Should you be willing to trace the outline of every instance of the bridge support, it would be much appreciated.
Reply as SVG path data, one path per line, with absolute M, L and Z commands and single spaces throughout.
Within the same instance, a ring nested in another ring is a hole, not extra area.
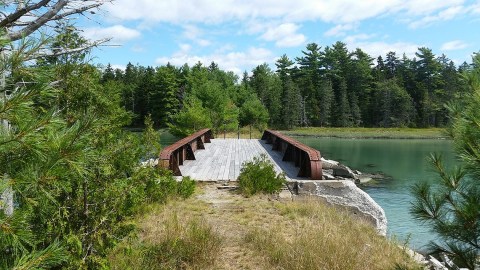
M 262 140 L 266 140 L 267 144 L 272 144 L 272 150 L 281 152 L 283 156 L 282 160 L 287 161 L 294 162 L 295 166 L 299 168 L 298 177 L 306 177 L 315 180 L 322 180 L 323 175 L 322 168 L 321 155 L 319 151 L 301 143 L 287 136 L 272 130 L 265 130 L 262 136 Z
M 194 152 L 198 149 L 205 149 L 204 143 L 210 143 L 213 138 L 212 130 L 208 129 L 203 129 L 187 137 L 182 139 L 171 145 L 164 148 L 160 154 L 158 166 L 171 170 L 175 176 L 182 176 L 179 166 L 183 164 L 184 160 L 195 160 Z

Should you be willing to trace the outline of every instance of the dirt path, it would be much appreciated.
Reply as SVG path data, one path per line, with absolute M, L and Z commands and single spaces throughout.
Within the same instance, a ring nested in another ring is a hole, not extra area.
M 251 210 L 249 206 L 244 204 L 245 198 L 230 190 L 216 188 L 219 185 L 205 185 L 203 194 L 197 195 L 197 199 L 201 200 L 209 205 L 209 212 L 205 216 L 209 222 L 223 238 L 223 244 L 214 269 L 265 269 L 265 261 L 252 252 L 244 243 L 244 239 L 247 232 L 246 223 L 243 216 L 248 217 Z

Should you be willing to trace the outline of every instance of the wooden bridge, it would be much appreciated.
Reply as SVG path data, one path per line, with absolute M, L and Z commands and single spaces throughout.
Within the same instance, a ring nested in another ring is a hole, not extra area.
M 243 163 L 263 154 L 267 155 L 274 165 L 275 169 L 278 173 L 285 172 L 288 179 L 292 180 L 322 180 L 322 165 L 320 152 L 276 131 L 268 130 L 264 132 L 261 140 L 255 139 L 214 139 L 210 129 L 203 129 L 167 147 L 160 153 L 159 166 L 170 169 L 177 176 L 189 176 L 193 179 L 200 181 L 236 180 L 239 174 Z

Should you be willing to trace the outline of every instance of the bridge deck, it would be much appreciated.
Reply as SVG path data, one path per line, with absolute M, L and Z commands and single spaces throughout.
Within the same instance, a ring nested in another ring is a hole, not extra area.
M 295 167 L 292 162 L 283 162 L 280 152 L 272 151 L 272 145 L 267 144 L 263 141 L 254 139 L 212 139 L 211 143 L 205 144 L 205 149 L 200 149 L 195 152 L 196 160 L 185 160 L 183 165 L 179 167 L 183 176 L 189 176 L 195 180 L 202 181 L 237 180 L 243 162 L 252 160 L 254 156 L 258 156 L 262 153 L 265 153 L 273 163 L 276 171 L 279 173 L 283 171 L 286 173 L 287 179 L 303 179 L 296 176 L 300 168 Z

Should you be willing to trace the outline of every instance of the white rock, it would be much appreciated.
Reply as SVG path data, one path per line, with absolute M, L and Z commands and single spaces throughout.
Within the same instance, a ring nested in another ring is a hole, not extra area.
M 386 235 L 387 225 L 387 219 L 384 210 L 366 193 L 355 185 L 355 183 L 349 180 L 329 180 L 315 181 L 308 180 L 304 181 L 297 181 L 297 187 L 298 195 L 314 195 L 324 199 L 328 203 L 334 205 L 343 207 L 356 216 L 372 224 L 381 235 Z

